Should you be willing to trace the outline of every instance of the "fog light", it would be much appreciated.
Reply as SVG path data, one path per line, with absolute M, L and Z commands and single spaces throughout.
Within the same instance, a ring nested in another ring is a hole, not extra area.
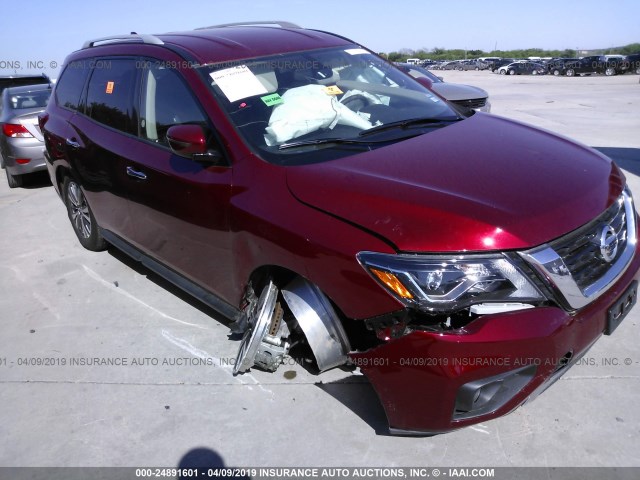
M 460 420 L 478 416 L 493 412 L 503 406 L 525 387 L 534 376 L 536 371 L 536 365 L 531 365 L 525 367 L 482 379 L 471 381 L 461 386 L 456 397 L 453 415 L 453 420 Z

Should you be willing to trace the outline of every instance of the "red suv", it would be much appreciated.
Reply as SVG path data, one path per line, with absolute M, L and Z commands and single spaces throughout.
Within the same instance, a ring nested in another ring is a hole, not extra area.
M 156 36 L 135 35 L 90 41 L 69 56 L 46 112 L 39 118 L 46 141 L 48 169 L 81 244 L 92 251 L 113 245 L 230 318 L 232 330 L 243 334 L 234 368 L 238 375 L 253 367 L 274 372 L 286 356 L 311 359 L 319 372 L 341 365 L 358 366 L 377 390 L 393 433 L 422 435 L 444 432 L 504 415 L 545 389 L 582 356 L 601 334 L 611 334 L 636 301 L 638 267 L 636 213 L 624 176 L 612 161 L 592 149 L 527 125 L 452 105 L 366 48 L 341 36 L 284 24 L 226 25 Z

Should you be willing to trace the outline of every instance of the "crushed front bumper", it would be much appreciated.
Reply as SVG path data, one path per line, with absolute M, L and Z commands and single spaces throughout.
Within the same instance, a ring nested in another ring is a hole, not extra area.
M 635 255 L 625 273 L 599 298 L 573 314 L 556 307 L 545 307 L 483 316 L 461 329 L 450 332 L 415 331 L 366 352 L 350 354 L 350 358 L 370 380 L 384 407 L 392 434 L 426 435 L 446 432 L 505 415 L 543 391 L 569 369 L 609 327 L 608 312 L 624 295 L 630 295 L 640 267 L 640 248 L 636 247 Z

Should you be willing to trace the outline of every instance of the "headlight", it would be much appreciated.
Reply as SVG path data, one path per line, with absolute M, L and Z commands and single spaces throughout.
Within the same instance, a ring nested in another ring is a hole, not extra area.
M 374 278 L 404 304 L 435 313 L 452 313 L 474 304 L 496 302 L 536 302 L 545 299 L 534 284 L 530 282 L 522 272 L 503 255 L 470 255 L 448 256 L 413 255 L 404 254 L 400 255 L 361 252 L 357 256 L 359 262 Z

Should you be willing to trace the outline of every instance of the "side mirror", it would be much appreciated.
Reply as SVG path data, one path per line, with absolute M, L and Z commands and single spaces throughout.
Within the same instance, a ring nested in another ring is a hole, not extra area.
M 415 80 L 422 85 L 431 90 L 432 88 L 432 81 L 426 77 L 417 77 Z
M 195 154 L 203 154 L 207 152 L 206 138 L 203 129 L 197 125 L 176 125 L 169 128 L 166 135 L 169 145 L 173 152 L 183 157 L 190 158 Z
M 179 156 L 191 159 L 199 163 L 207 165 L 218 165 L 222 164 L 224 159 L 222 154 L 217 151 L 209 151 L 204 131 L 200 125 L 176 125 L 169 128 L 166 135 L 167 140 L 172 151 Z

